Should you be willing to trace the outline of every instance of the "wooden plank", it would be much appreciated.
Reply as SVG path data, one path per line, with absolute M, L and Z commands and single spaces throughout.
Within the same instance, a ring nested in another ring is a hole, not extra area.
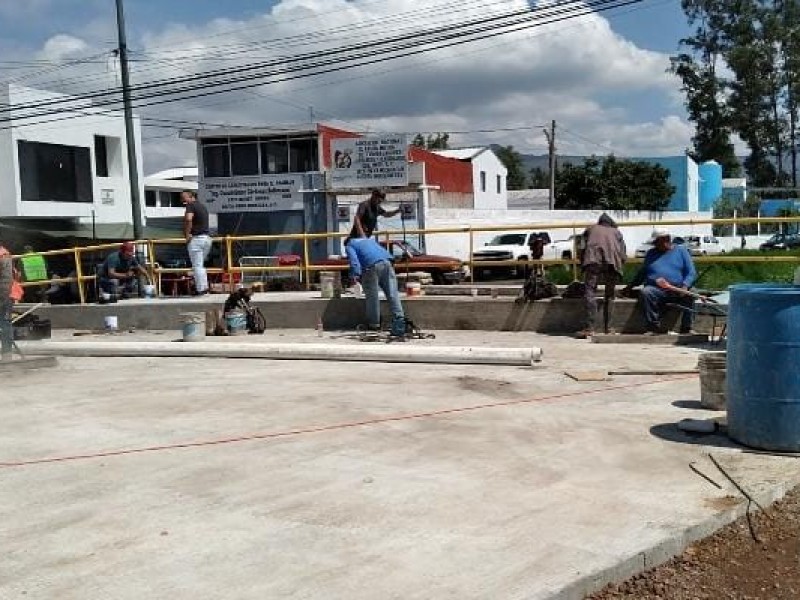
M 611 379 L 610 375 L 604 371 L 565 371 L 564 374 L 572 379 L 576 381 L 606 381 Z

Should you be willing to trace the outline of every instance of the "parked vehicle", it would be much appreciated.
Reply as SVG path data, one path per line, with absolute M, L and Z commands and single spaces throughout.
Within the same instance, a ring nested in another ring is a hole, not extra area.
M 717 237 L 709 235 L 698 236 L 696 235 L 686 236 L 686 245 L 691 255 L 695 256 L 716 255 L 726 253 Z
M 523 276 L 525 268 L 491 265 L 481 266 L 479 261 L 524 260 L 530 260 L 530 254 L 529 245 L 532 239 L 538 236 L 542 238 L 546 246 L 551 243 L 550 235 L 546 232 L 530 232 L 526 233 L 504 233 L 496 236 L 482 247 L 471 254 L 476 276 L 499 272 L 510 271 L 512 276 Z
M 635 253 L 635 258 L 644 258 L 647 253 L 653 246 L 652 242 L 649 241 L 642 244 L 636 248 Z M 686 239 L 680 236 L 676 236 L 672 238 L 672 243 L 675 245 L 686 245 Z
M 406 271 L 415 272 L 426 272 L 430 274 L 433 281 L 437 285 L 453 283 L 459 283 L 469 276 L 469 269 L 459 258 L 427 254 L 423 253 L 413 245 L 405 241 L 399 240 L 382 241 L 378 242 L 391 253 L 395 259 L 394 264 L 396 272 L 401 273 Z M 322 261 L 315 262 L 313 266 L 330 266 L 345 267 L 349 265 L 346 257 L 330 257 Z M 349 270 L 345 269 L 342 276 L 346 279 Z
M 779 233 L 774 235 L 765 242 L 760 245 L 759 250 L 786 250 L 800 248 L 800 234 L 789 234 Z
M 551 258 L 567 260 L 572 259 L 576 250 L 575 247 L 576 240 L 581 237 L 581 234 L 572 234 L 567 239 L 554 241 L 546 247 L 545 254 L 545 258 Z

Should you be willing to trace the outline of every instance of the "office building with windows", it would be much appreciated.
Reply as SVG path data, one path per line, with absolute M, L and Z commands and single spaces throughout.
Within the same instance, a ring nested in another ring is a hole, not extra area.
M 118 239 L 132 236 L 132 212 L 123 113 L 94 107 L 89 100 L 10 84 L 0 86 L 0 113 L 2 120 L 0 127 L 0 222 L 6 228 L 40 234 L 50 232 L 61 237 L 96 237 L 102 239 Z M 134 122 L 137 150 L 141 148 L 139 119 Z M 144 191 L 140 177 L 140 198 Z

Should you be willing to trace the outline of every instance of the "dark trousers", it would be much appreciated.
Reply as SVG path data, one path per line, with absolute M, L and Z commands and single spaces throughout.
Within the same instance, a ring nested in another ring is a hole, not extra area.
M 621 278 L 611 265 L 590 264 L 585 266 L 583 275 L 585 290 L 585 297 L 586 317 L 585 328 L 590 331 L 595 331 L 598 310 L 596 296 L 598 285 L 604 282 L 604 332 L 608 332 L 609 324 L 613 315 L 613 308 L 616 285 L 620 282 Z
M 13 347 L 13 326 L 11 323 L 11 319 L 13 304 L 10 299 L 0 299 L 0 354 L 5 355 L 10 355 Z
M 680 331 L 686 332 L 691 329 L 694 318 L 694 298 L 681 294 L 664 290 L 655 286 L 645 285 L 642 289 L 641 295 L 646 323 L 649 330 L 655 331 L 661 328 L 661 318 L 666 304 L 680 305 L 681 309 L 681 320 Z

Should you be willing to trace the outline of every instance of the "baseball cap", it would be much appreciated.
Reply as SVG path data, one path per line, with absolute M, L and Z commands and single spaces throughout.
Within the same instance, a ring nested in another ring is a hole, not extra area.
M 651 233 L 650 241 L 653 242 L 659 238 L 667 237 L 671 238 L 671 234 L 668 230 L 664 229 L 656 229 Z

